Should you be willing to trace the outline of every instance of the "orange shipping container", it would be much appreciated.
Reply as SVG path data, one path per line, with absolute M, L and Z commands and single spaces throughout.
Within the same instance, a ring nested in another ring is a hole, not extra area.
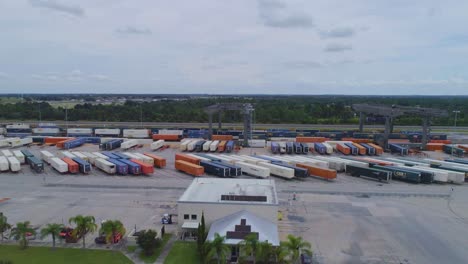
M 443 151 L 443 146 L 446 144 L 440 143 L 428 143 L 426 146 L 426 150 L 431 151 Z
M 451 144 L 451 140 L 430 140 L 429 143 L 440 143 L 447 144 Z
M 309 173 L 311 176 L 315 176 L 326 179 L 331 180 L 329 179 L 334 179 L 337 177 L 337 173 L 336 170 L 332 170 L 330 169 L 313 166 L 301 163 L 297 163 L 296 166 L 298 167 L 307 169 Z
M 46 138 L 45 139 L 44 143 L 49 144 L 55 144 L 59 142 L 71 139 L 74 139 L 70 137 L 48 137 Z
M 181 139 L 180 135 L 175 135 L 170 134 L 166 135 L 160 134 L 153 134 L 152 137 L 153 140 L 158 140 L 175 141 L 179 141 Z
M 181 160 L 198 165 L 200 164 L 200 159 L 187 155 L 178 153 L 178 154 L 175 155 L 175 160 Z
M 384 151 L 383 152 L 383 148 L 377 145 L 372 143 L 368 143 L 369 146 L 374 147 L 376 151 L 376 155 L 382 155 Z
M 67 163 L 69 172 L 71 173 L 75 173 L 79 172 L 79 167 L 78 163 L 77 163 L 70 158 L 66 157 L 61 159 L 66 163 Z
M 226 143 L 228 142 L 225 141 L 221 141 L 218 145 L 218 152 L 224 152 Z
M 340 152 L 346 155 L 349 155 L 351 152 L 350 148 L 344 145 L 340 144 L 336 144 L 336 149 Z
M 70 141 L 74 140 L 76 138 L 69 138 L 71 139 L 64 140 L 56 143 L 56 147 L 60 148 L 64 148 L 64 143 Z
M 130 159 L 130 161 L 131 161 L 139 165 L 140 165 L 142 173 L 147 175 L 149 174 L 153 174 L 154 172 L 154 167 L 152 165 L 148 164 L 136 159 Z
M 164 168 L 166 165 L 166 159 L 162 157 L 155 155 L 151 153 L 145 153 L 143 154 L 149 157 L 153 158 L 154 162 L 154 165 L 159 168 Z
M 231 135 L 212 135 L 211 141 L 212 140 L 233 140 L 233 136 Z
M 200 176 L 204 174 L 204 169 L 202 166 L 196 165 L 192 163 L 181 160 L 176 160 L 175 163 L 175 168 L 188 174 L 195 176 Z
M 322 137 L 296 137 L 296 142 L 303 143 L 320 143 L 324 142 L 328 140 L 328 138 Z
M 343 138 L 340 140 L 345 141 L 350 141 L 354 143 L 371 143 L 372 141 L 372 139 L 368 139 L 354 138 Z
M 383 166 L 390 166 L 394 165 L 393 163 L 385 161 L 378 160 L 370 158 L 363 158 L 360 160 L 364 160 L 363 161 L 372 163 Z
M 468 147 L 464 145 L 458 145 L 458 147 L 466 151 L 468 151 Z
M 362 155 L 366 155 L 366 148 L 365 148 L 357 143 L 355 143 L 353 142 L 352 144 L 359 149 L 359 154 Z

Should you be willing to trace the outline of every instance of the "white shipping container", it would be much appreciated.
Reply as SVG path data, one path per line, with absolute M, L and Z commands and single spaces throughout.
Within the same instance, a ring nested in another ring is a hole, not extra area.
M 89 162 L 93 165 L 95 164 L 95 159 L 97 158 L 96 155 L 92 154 L 94 153 L 86 152 L 80 152 L 83 154 L 87 156 Z
M 156 141 L 151 143 L 150 148 L 152 150 L 156 150 L 164 146 L 165 141 L 163 140 L 158 140 Z
M 141 159 L 137 159 L 143 162 L 144 163 L 154 166 L 154 159 L 143 154 L 139 153 L 132 153 L 136 156 L 140 158 Z
M 267 162 L 263 159 L 257 158 L 251 156 L 245 155 L 239 155 L 240 158 L 244 159 L 245 162 L 253 164 L 257 164 L 259 162 Z
M 130 138 L 149 138 L 149 130 L 147 129 L 124 129 L 123 132 L 123 137 Z
M 20 138 L 16 137 L 12 138 L 10 138 L 2 139 L 0 141 L 0 147 L 9 147 L 10 145 L 10 141 L 20 140 Z
M 121 131 L 117 128 L 113 129 L 95 129 L 95 135 L 98 136 L 119 136 Z
M 369 163 L 357 161 L 352 160 L 342 159 L 343 161 L 346 165 L 350 165 L 362 167 L 369 167 Z M 346 171 L 346 168 L 345 169 Z
M 135 153 L 125 152 L 121 153 L 127 156 L 131 159 L 136 159 L 143 162 L 143 159 L 140 157 L 134 154 L 137 154 Z
M 434 173 L 434 181 L 439 182 L 448 182 L 449 180 L 449 175 L 448 171 L 441 170 L 437 170 L 429 167 L 419 166 L 414 166 L 410 168 L 413 168 L 421 171 L 430 172 Z
M 67 130 L 67 134 L 70 135 L 88 135 L 93 134 L 92 128 L 68 128 Z
M 304 157 L 303 160 L 308 164 L 314 165 L 312 163 L 316 164 L 313 166 L 316 166 L 324 168 L 330 168 L 330 162 L 326 160 L 316 158 L 320 156 L 313 156 L 309 157 Z M 345 164 L 343 163 L 342 162 L 343 169 L 344 171 L 344 168 Z
M 270 169 L 268 168 L 263 167 L 248 163 L 238 161 L 234 164 L 239 167 L 240 167 L 243 173 L 253 176 L 261 178 L 268 178 L 270 174 Z
M 0 156 L 0 171 L 8 171 L 9 169 L 9 161 L 8 163 L 7 157 L 3 156 Z
M 108 162 L 106 159 L 98 158 L 95 161 L 95 166 L 107 173 L 110 174 L 114 174 L 116 173 L 116 169 L 115 164 Z
M 210 151 L 210 145 L 211 145 L 213 141 L 208 141 L 210 140 L 206 141 L 203 145 L 203 151 L 207 152 Z
M 50 164 L 50 160 L 55 157 L 53 154 L 48 151 L 40 151 L 41 157 L 42 160 L 44 161 L 48 164 Z
M 49 127 L 50 128 L 44 127 L 39 127 L 37 128 L 33 128 L 32 131 L 33 134 L 42 135 L 56 135 L 60 133 L 60 129 L 59 128 L 55 128 Z
M 233 159 L 226 158 L 219 155 L 211 154 L 206 154 L 206 156 L 211 157 L 216 160 L 217 159 L 227 163 L 233 164 Z
M 128 140 L 121 143 L 121 148 L 124 149 L 128 149 L 133 147 L 137 145 L 138 145 L 139 141 L 136 139 L 130 139 L 132 140 Z
M 278 145 L 279 143 L 280 153 L 282 154 L 286 153 L 286 142 L 279 142 Z
M 248 140 L 249 147 L 254 148 L 264 148 L 266 145 L 266 140 L 260 139 L 252 139 Z
M 328 168 L 336 170 L 339 172 L 341 172 L 345 170 L 345 168 L 346 164 L 340 159 L 333 157 L 315 156 L 313 156 L 313 159 L 316 160 L 328 162 Z
M 187 151 L 194 151 L 196 144 L 199 140 L 192 140 L 187 146 Z
M 13 156 L 13 153 L 9 150 L 3 150 L 1 151 L 5 157 L 9 157 Z
M 329 144 L 325 142 L 321 143 L 326 147 L 326 153 L 329 154 L 333 154 L 333 149 L 332 145 Z
M 265 162 L 260 162 L 256 164 L 259 165 L 257 166 L 264 167 L 270 169 L 270 174 L 276 176 L 288 179 L 290 179 L 294 178 L 294 169 L 280 166 Z
M 209 162 L 212 160 L 210 159 L 196 155 L 196 154 L 187 153 L 186 155 L 199 159 L 203 161 L 207 161 Z
M 28 138 L 24 138 L 11 140 L 8 142 L 8 146 L 11 147 L 15 147 L 27 145 L 32 143 L 32 138 L 26 137 Z
M 50 165 L 56 170 L 61 173 L 65 173 L 68 172 L 68 164 L 59 158 L 55 157 L 54 157 L 50 159 Z
M 14 150 L 13 153 L 16 158 L 17 158 L 20 163 L 20 164 L 24 164 L 25 162 L 25 157 L 23 153 L 19 150 Z
M 102 154 L 103 153 L 97 152 L 92 152 L 92 154 L 96 156 L 96 158 L 104 159 L 105 160 L 106 160 L 110 158 L 108 157 L 107 156 Z
M 8 157 L 8 161 L 10 169 L 13 172 L 17 172 L 21 170 L 21 166 L 20 163 L 16 157 L 11 156 L 13 157 Z
M 89 162 L 89 160 L 88 156 L 81 152 L 75 151 L 73 151 L 72 154 L 79 158 Z
M 212 143 L 210 145 L 210 151 L 212 152 L 216 152 L 220 141 L 218 140 L 214 140 L 216 141 L 212 141 Z
M 158 134 L 165 135 L 183 135 L 183 130 L 173 130 L 163 129 L 158 131 Z
M 6 133 L 6 128 L 2 127 L 0 127 L 0 135 L 5 135 Z
M 59 153 L 59 157 L 62 158 L 67 157 L 72 159 L 78 157 L 76 156 L 70 152 L 68 151 L 63 151 Z
M 189 145 L 192 140 L 188 139 L 184 139 L 184 141 L 183 139 L 179 146 L 180 151 L 186 151 L 187 149 L 188 143 Z

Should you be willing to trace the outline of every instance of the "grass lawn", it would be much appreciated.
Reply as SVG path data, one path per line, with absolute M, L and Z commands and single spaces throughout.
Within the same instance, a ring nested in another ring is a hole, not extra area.
M 164 262 L 164 264 L 177 264 L 181 263 L 188 264 L 201 264 L 201 263 L 197 249 L 197 242 L 188 242 L 178 241 L 174 243 L 172 248 Z
M 164 234 L 162 242 L 159 247 L 156 248 L 154 254 L 150 256 L 146 256 L 143 251 L 139 254 L 140 259 L 146 263 L 154 263 L 161 253 L 164 247 L 170 239 L 172 235 L 173 234 L 167 233 L 165 234 Z
M 60 264 L 64 263 L 71 264 L 80 264 L 87 263 L 91 264 L 98 263 L 115 263 L 130 264 L 133 262 L 121 253 L 116 251 L 100 250 L 89 250 L 66 248 L 58 248 L 54 250 L 50 247 L 30 247 L 25 250 L 19 249 L 19 246 L 13 245 L 0 245 L 0 261 L 4 260 L 8 260 L 15 264 L 53 264 L 55 263 Z

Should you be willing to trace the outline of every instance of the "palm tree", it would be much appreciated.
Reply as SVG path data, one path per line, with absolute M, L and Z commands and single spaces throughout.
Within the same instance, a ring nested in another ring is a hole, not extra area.
M 3 243 L 4 238 L 4 234 L 7 230 L 11 229 L 11 225 L 8 223 L 6 215 L 5 217 L 1 211 L 0 214 L 0 227 L 1 239 Z
M 61 239 L 60 234 L 61 231 L 64 227 L 64 225 L 55 223 L 49 223 L 51 224 L 47 224 L 42 230 L 41 228 L 41 239 L 42 239 L 50 235 L 52 236 L 53 244 L 53 248 L 55 248 L 55 244 L 56 238 L 57 236 L 60 240 Z
M 274 253 L 272 244 L 268 243 L 267 241 L 263 241 L 258 244 L 257 254 L 256 259 L 257 257 L 257 263 L 266 264 L 270 263 L 273 258 L 274 260 Z
M 123 237 L 125 235 L 126 231 L 126 230 L 123 224 L 118 220 L 108 220 L 104 222 L 103 222 L 101 226 L 101 228 L 99 232 L 105 234 L 107 244 L 108 243 L 109 243 L 113 244 L 114 238 L 119 232 Z
M 242 251 L 245 255 L 250 256 L 253 262 L 253 264 L 256 264 L 257 258 L 257 254 L 259 250 L 260 241 L 258 239 L 257 234 L 251 233 L 245 237 L 243 241 L 239 242 L 240 248 L 241 246 Z
M 208 259 L 213 259 L 215 256 L 218 264 L 225 263 L 226 259 L 230 253 L 231 250 L 229 246 L 224 243 L 225 241 L 225 236 L 221 236 L 217 233 L 216 232 L 213 241 L 209 242 L 208 251 Z
M 274 257 L 275 261 L 274 263 L 281 264 L 286 263 L 286 258 L 288 254 L 288 252 L 285 245 L 285 242 L 280 242 L 280 245 L 272 248 L 272 253 Z
M 302 237 L 296 237 L 292 235 L 287 236 L 288 240 L 284 243 L 286 249 L 288 250 L 290 259 L 292 263 L 298 263 L 300 255 L 303 252 L 312 255 L 311 246 L 312 245 L 308 242 L 303 240 Z
M 92 216 L 88 216 L 78 215 L 69 219 L 69 223 L 74 223 L 76 224 L 76 228 L 74 229 L 72 233 L 74 236 L 81 235 L 82 235 L 83 243 L 83 248 L 85 248 L 85 237 L 88 233 L 92 233 L 96 231 L 97 227 L 95 223 L 95 218 Z
M 15 240 L 19 240 L 21 250 L 22 249 L 26 249 L 28 245 L 27 234 L 35 235 L 36 231 L 30 226 L 30 222 L 28 221 L 24 221 L 26 222 L 19 222 L 17 223 L 15 228 L 12 229 L 10 236 L 15 238 Z

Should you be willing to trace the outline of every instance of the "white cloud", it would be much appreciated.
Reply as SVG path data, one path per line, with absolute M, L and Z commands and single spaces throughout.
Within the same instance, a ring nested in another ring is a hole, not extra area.
M 61 12 L 80 17 L 84 15 L 85 12 L 84 9 L 78 6 L 71 5 L 59 2 L 55 0 L 29 0 L 29 2 L 33 7 L 49 9 L 55 11 Z
M 326 46 L 324 50 L 324 51 L 329 52 L 341 52 L 349 50 L 352 50 L 352 46 L 348 44 L 336 43 L 331 43 L 327 45 Z
M 347 38 L 352 37 L 355 35 L 355 31 L 353 28 L 349 27 L 337 27 L 339 28 L 334 28 L 330 30 L 320 32 L 320 35 L 324 38 Z

